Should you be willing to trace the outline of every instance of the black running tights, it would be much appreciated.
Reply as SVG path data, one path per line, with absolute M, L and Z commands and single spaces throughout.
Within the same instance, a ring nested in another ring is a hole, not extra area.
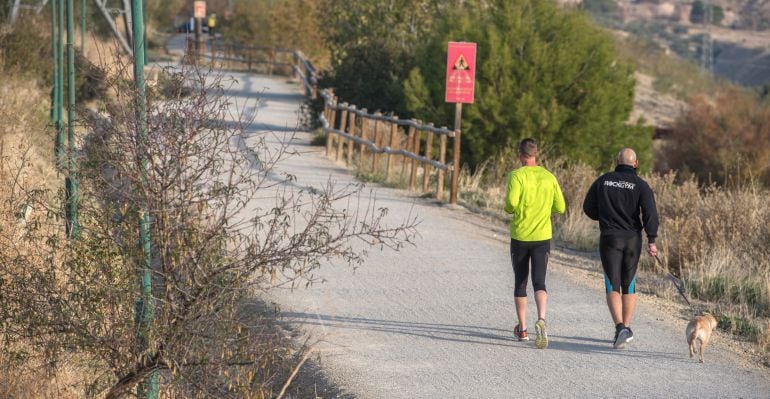
M 531 265 L 532 283 L 534 291 L 546 290 L 545 280 L 548 260 L 550 249 L 550 240 L 529 242 L 511 239 L 510 249 L 515 281 L 515 286 L 514 297 L 527 297 L 526 289 Z

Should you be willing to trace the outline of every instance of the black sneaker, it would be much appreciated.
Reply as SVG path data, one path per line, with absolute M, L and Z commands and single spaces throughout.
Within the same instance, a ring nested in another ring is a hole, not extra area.
M 631 329 L 627 327 L 623 327 L 618 333 L 613 345 L 614 349 L 620 349 L 624 348 L 626 344 L 633 340 L 633 333 Z

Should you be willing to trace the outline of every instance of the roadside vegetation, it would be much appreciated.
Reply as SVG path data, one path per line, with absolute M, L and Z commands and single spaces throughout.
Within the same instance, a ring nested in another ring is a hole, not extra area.
M 50 125 L 47 72 L 51 64 L 46 25 L 21 22 L 16 25 L 24 34 L 8 27 L 0 35 L 0 62 L 4 79 L 0 83 L 0 114 L 7 122 L 0 129 L 0 184 L 7 188 L 0 193 L 0 273 L 0 396 L 19 398 L 130 397 L 150 375 L 157 375 L 163 397 L 282 397 L 297 369 L 309 356 L 311 348 L 273 324 L 275 312 L 258 301 L 259 295 L 277 286 L 312 284 L 314 271 L 323 261 L 355 266 L 364 260 L 369 243 L 395 250 L 412 240 L 415 220 L 388 222 L 386 212 L 357 187 L 334 188 L 331 184 L 322 192 L 285 192 L 271 167 L 289 155 L 284 149 L 267 148 L 263 141 L 243 143 L 242 128 L 252 122 L 240 115 L 232 122 L 225 90 L 231 82 L 189 67 L 176 73 L 171 81 L 196 82 L 188 87 L 172 84 L 159 90 L 149 90 L 147 144 L 137 140 L 137 123 L 129 64 L 121 56 L 98 68 L 97 82 L 83 81 L 95 95 L 90 104 L 77 104 L 77 127 L 81 236 L 71 241 L 64 233 L 65 202 L 64 177 L 69 171 L 53 166 L 53 130 Z M 136 315 L 140 269 L 146 264 L 137 228 L 146 208 L 151 213 L 152 260 L 149 264 L 153 284 L 154 322 L 139 335 Z M 14 58 L 30 36 L 42 43 L 24 66 Z M 83 100 L 89 91 L 81 89 L 76 97 Z M 274 197 L 257 205 L 255 198 Z M 251 168 L 257 158 L 261 168 Z M 143 158 L 149 160 L 144 173 Z
M 655 190 L 662 220 L 660 247 L 669 270 L 685 280 L 689 296 L 699 300 L 698 306 L 720 316 L 720 328 L 757 343 L 759 352 L 766 355 L 770 346 L 770 232 L 766 222 L 770 217 L 770 207 L 763 199 L 768 193 L 770 135 L 767 103 L 751 92 L 704 74 L 692 63 L 666 53 L 649 38 L 605 34 L 572 11 L 561 11 L 541 1 L 490 2 L 437 2 L 425 0 L 414 5 L 419 23 L 398 16 L 408 14 L 407 6 L 361 1 L 352 6 L 326 8 L 333 60 L 324 83 L 334 88 L 339 99 L 362 107 L 451 126 L 452 108 L 443 103 L 444 65 L 447 41 L 477 41 L 479 45 L 475 104 L 465 107 L 460 199 L 464 204 L 502 216 L 505 175 L 518 166 L 513 144 L 527 135 L 541 140 L 546 152 L 544 160 L 561 181 L 568 205 L 567 216 L 555 218 L 557 238 L 570 248 L 594 252 L 598 245 L 598 226 L 582 214 L 582 199 L 590 184 L 601 172 L 611 169 L 615 153 L 624 145 L 639 149 L 642 171 Z M 654 88 L 688 102 L 683 114 L 674 118 L 673 133 L 651 149 L 652 130 L 626 123 L 634 84 L 623 79 L 633 72 L 631 65 L 652 76 Z M 357 172 L 364 180 L 384 181 L 367 166 Z M 399 171 L 389 185 L 407 187 L 406 173 Z M 571 97 L 572 89 L 595 92 L 597 97 Z M 649 287 L 664 296 L 670 295 L 669 286 Z M 591 73 L 593 66 L 604 71 L 617 69 L 618 75 Z M 581 125 L 571 115 L 594 121 Z M 648 260 L 642 267 L 654 272 L 656 267 Z M 570 48 L 569 56 L 559 56 L 564 48 Z M 582 65 L 576 76 L 571 68 Z
M 257 293 L 270 289 L 282 273 L 308 283 L 321 259 L 340 257 L 355 264 L 364 258 L 346 240 L 361 238 L 398 247 L 412 238 L 413 220 L 388 228 L 375 206 L 363 225 L 352 223 L 356 216 L 334 210 L 335 201 L 364 200 L 355 189 L 333 197 L 307 193 L 301 198 L 277 197 L 277 204 L 250 221 L 236 216 L 244 201 L 271 190 L 265 174 L 244 176 L 249 160 L 224 150 L 240 131 L 228 125 L 196 123 L 221 118 L 226 98 L 214 94 L 226 81 L 202 86 L 197 90 L 171 84 L 150 108 L 152 146 L 141 149 L 134 141 L 136 125 L 131 105 L 134 99 L 125 63 L 93 70 L 94 81 L 79 81 L 82 95 L 92 89 L 95 106 L 78 111 L 85 128 L 78 134 L 88 158 L 82 160 L 84 239 L 70 244 L 63 235 L 63 173 L 53 166 L 53 135 L 48 116 L 49 57 L 45 15 L 37 21 L 0 32 L 0 115 L 6 123 L 0 126 L 0 200 L 1 319 L 0 324 L 0 397 L 121 397 L 151 372 L 158 372 L 168 397 L 275 397 L 308 352 L 271 325 L 273 313 L 252 300 Z M 754 341 L 765 355 L 770 348 L 770 207 L 766 200 L 770 185 L 770 113 L 767 104 L 742 90 L 713 95 L 721 86 L 699 80 L 699 73 L 673 65 L 670 72 L 656 74 L 659 87 L 689 97 L 702 91 L 712 96 L 693 98 L 668 139 L 653 153 L 651 128 L 626 123 L 632 106 L 634 68 L 670 68 L 642 41 L 624 49 L 579 13 L 561 11 L 545 0 L 487 1 L 340 2 L 331 0 L 233 1 L 238 11 L 223 32 L 231 40 L 301 49 L 323 69 L 323 80 L 344 102 L 451 126 L 450 108 L 441 101 L 446 40 L 475 40 L 481 43 L 478 58 L 487 60 L 477 74 L 477 104 L 467 106 L 460 202 L 502 216 L 503 179 L 517 164 L 513 144 L 529 135 L 545 144 L 544 164 L 557 175 L 568 203 L 567 215 L 555 218 L 557 238 L 567 246 L 585 252 L 597 248 L 598 227 L 582 214 L 581 203 L 589 184 L 610 165 L 619 146 L 635 146 L 657 198 L 662 220 L 660 247 L 669 270 L 684 279 L 689 295 L 720 317 L 720 328 Z M 151 332 L 146 352 L 139 352 L 134 320 L 137 268 L 142 262 L 135 227 L 144 203 L 154 209 L 157 262 L 158 327 Z M 150 2 L 148 12 L 157 27 L 174 24 L 168 13 L 183 3 Z M 148 154 L 153 171 L 148 181 L 142 181 L 138 160 Z M 263 242 L 242 232 L 245 228 L 271 232 Z M 384 177 L 362 168 L 358 173 L 363 180 L 381 181 Z M 228 171 L 238 179 L 223 185 L 210 183 Z M 291 227 L 298 218 L 309 223 L 299 235 Z M 406 170 L 401 170 L 393 186 L 406 186 Z M 265 148 L 257 144 L 251 151 L 267 161 Z M 316 205 L 310 214 L 298 205 L 306 200 Z M 227 165 L 214 161 L 224 153 L 231 157 Z M 204 82 L 194 70 L 186 78 Z

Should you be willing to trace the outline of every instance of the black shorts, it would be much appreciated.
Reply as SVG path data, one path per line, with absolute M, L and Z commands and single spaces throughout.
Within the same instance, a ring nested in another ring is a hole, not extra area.
M 642 238 L 640 234 L 630 231 L 628 235 L 622 234 L 600 235 L 600 255 L 604 272 L 607 294 L 613 291 L 625 294 L 635 294 L 635 284 L 638 262 L 640 258 Z
M 514 297 L 527 297 L 526 287 L 531 265 L 532 283 L 534 291 L 546 291 L 545 279 L 550 248 L 550 240 L 529 242 L 511 239 L 510 251 L 514 274 L 515 282 Z

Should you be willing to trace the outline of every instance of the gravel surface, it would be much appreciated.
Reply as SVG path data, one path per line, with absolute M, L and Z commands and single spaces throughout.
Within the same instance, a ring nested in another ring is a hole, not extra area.
M 389 208 L 390 221 L 395 225 L 412 213 L 421 219 L 416 245 L 397 252 L 372 250 L 365 264 L 354 271 L 342 263 L 325 265 L 315 274 L 325 281 L 303 289 L 273 291 L 271 299 L 281 307 L 286 322 L 299 331 L 312 335 L 319 353 L 317 361 L 326 377 L 340 389 L 334 397 L 385 398 L 630 397 L 770 397 L 770 373 L 724 345 L 731 338 L 719 333 L 707 352 L 705 365 L 688 357 L 684 333 L 687 320 L 648 296 L 641 296 L 633 326 L 636 339 L 627 350 L 613 350 L 611 344 L 614 328 L 604 302 L 603 285 L 597 260 L 553 249 L 548 273 L 549 309 L 547 318 L 550 344 L 546 350 L 536 350 L 533 342 L 517 342 L 511 338 L 515 320 L 512 271 L 508 251 L 507 227 L 459 207 L 449 207 L 398 189 L 376 188 L 375 194 L 380 205 Z M 235 105 L 259 95 L 256 120 L 246 142 L 264 137 L 273 143 L 294 131 L 302 98 L 299 86 L 284 78 L 234 74 L 242 87 L 232 89 Z M 279 168 L 297 176 L 295 187 L 322 187 L 330 179 L 341 185 L 355 182 L 350 172 L 324 157 L 321 147 L 309 147 L 310 134 L 300 132 L 291 145 L 300 154 L 282 163 Z M 530 284 L 529 325 L 533 328 L 536 317 Z

